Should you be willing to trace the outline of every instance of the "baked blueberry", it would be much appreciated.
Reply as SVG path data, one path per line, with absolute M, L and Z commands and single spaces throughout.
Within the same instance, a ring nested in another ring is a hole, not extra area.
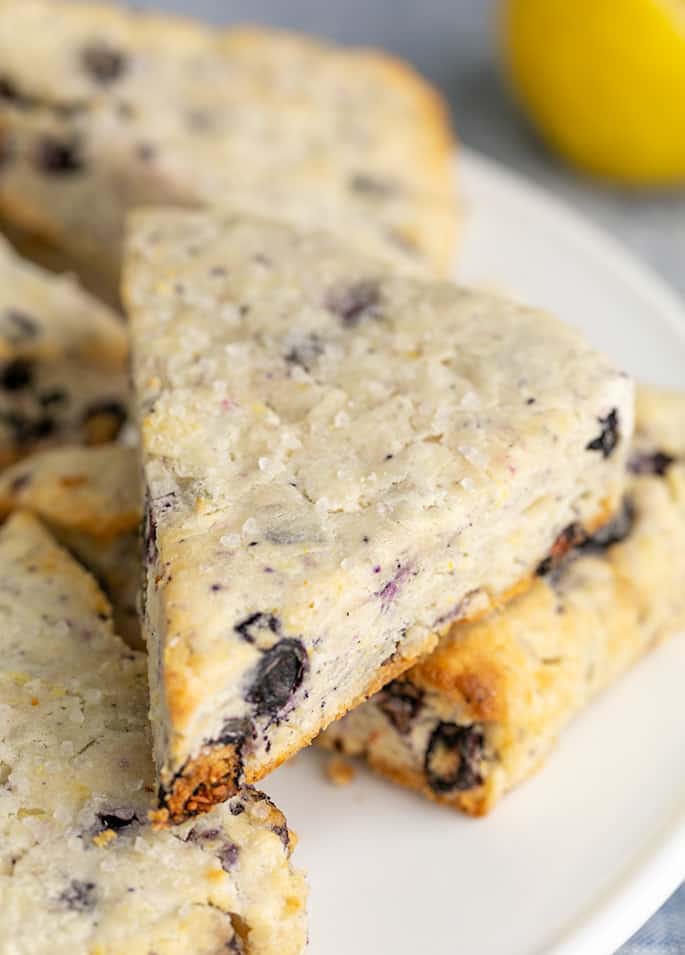
M 307 653 L 301 641 L 293 638 L 286 638 L 276 644 L 264 654 L 258 665 L 256 676 L 246 695 L 247 701 L 253 704 L 257 716 L 269 715 L 274 717 L 284 707 L 302 683 L 308 664 Z
M 620 437 L 618 411 L 614 407 L 606 417 L 598 419 L 601 429 L 600 434 L 594 439 L 587 444 L 586 449 L 600 452 L 604 458 L 609 458 L 619 443 Z
M 427 781 L 433 790 L 438 793 L 445 793 L 470 789 L 482 784 L 480 764 L 483 759 L 485 738 L 482 728 L 476 724 L 464 725 L 448 722 L 440 722 L 431 735 L 425 756 L 424 768 Z

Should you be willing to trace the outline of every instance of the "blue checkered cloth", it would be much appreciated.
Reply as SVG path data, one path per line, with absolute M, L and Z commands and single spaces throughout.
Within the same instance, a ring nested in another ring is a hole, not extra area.
M 619 951 L 616 955 L 685 955 L 685 882 L 652 918 Z

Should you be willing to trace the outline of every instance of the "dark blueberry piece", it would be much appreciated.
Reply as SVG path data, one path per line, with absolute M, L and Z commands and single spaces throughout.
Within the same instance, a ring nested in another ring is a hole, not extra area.
M 250 720 L 245 718 L 229 718 L 223 724 L 219 735 L 216 739 L 212 740 L 212 745 L 242 745 L 247 737 L 252 734 L 252 725 Z
M 84 167 L 84 162 L 79 142 L 74 138 L 63 140 L 51 135 L 47 134 L 38 141 L 36 148 L 35 157 L 36 166 L 42 171 L 51 174 L 68 175 L 81 171 Z
M 115 439 L 127 418 L 127 412 L 125 408 L 118 400 L 104 400 L 95 402 L 86 409 L 83 416 L 83 425 L 85 429 L 87 444 L 97 444 L 106 442 Z
M 228 842 L 218 851 L 217 856 L 223 869 L 228 872 L 237 863 L 240 851 L 238 846 L 232 842 Z
M 238 816 L 245 812 L 245 806 L 240 802 L 232 802 L 229 806 L 230 811 L 233 816 Z
M 194 827 L 189 833 L 186 839 L 187 842 L 198 843 L 213 841 L 217 840 L 221 835 L 221 831 L 216 828 L 202 829 L 198 827 Z
M 0 318 L 0 331 L 5 338 L 13 344 L 26 341 L 35 338 L 38 334 L 38 325 L 36 321 L 25 313 L 17 309 L 9 308 L 3 312 Z
M 7 101 L 16 103 L 20 98 L 17 88 L 13 82 L 7 76 L 0 76 L 0 98 Z
M 630 500 L 626 499 L 617 515 L 580 545 L 580 550 L 584 552 L 600 553 L 609 547 L 626 539 L 632 530 L 636 516 L 634 506 Z
M 587 535 L 581 524 L 574 522 L 566 527 L 558 536 L 553 544 L 548 557 L 541 561 L 536 570 L 537 576 L 544 576 L 557 568 L 570 551 L 581 544 L 587 539 Z
M 32 362 L 24 358 L 16 358 L 5 365 L 0 374 L 0 383 L 3 389 L 9 391 L 18 391 L 30 386 L 33 379 L 33 366 Z
M 134 811 L 125 810 L 125 811 L 116 810 L 111 812 L 95 813 L 99 821 L 103 830 L 110 829 L 114 831 L 119 831 L 139 821 Z
M 604 418 L 597 418 L 602 430 L 599 435 L 585 446 L 587 450 L 595 451 L 599 451 L 605 459 L 611 456 L 619 441 L 620 437 L 618 414 L 617 409 L 612 409 L 608 415 Z
M 86 911 L 94 907 L 96 903 L 95 883 L 72 879 L 68 887 L 59 895 L 59 901 L 65 904 L 70 910 L 77 911 Z
M 46 408 L 54 405 L 67 403 L 69 397 L 66 391 L 60 388 L 54 388 L 39 394 L 38 399 L 41 407 Z
M 380 198 L 386 198 L 397 194 L 400 190 L 399 184 L 391 180 L 374 175 L 365 173 L 357 173 L 350 178 L 349 183 L 350 187 L 353 191 Z
M 260 631 L 268 631 L 277 636 L 280 632 L 280 621 L 275 615 L 267 613 L 256 612 L 244 619 L 234 626 L 234 630 L 248 643 L 255 643 Z
M 376 704 L 399 733 L 406 734 L 410 729 L 412 724 L 422 707 L 423 691 L 409 682 L 397 680 L 385 686 L 375 698 Z
M 310 366 L 324 351 L 324 346 L 319 336 L 314 332 L 303 337 L 302 340 L 291 346 L 284 356 L 285 361 L 290 364 L 297 365 L 308 371 Z
M 103 42 L 91 44 L 82 51 L 81 61 L 84 68 L 94 80 L 103 85 L 107 85 L 120 78 L 126 68 L 126 55 Z
M 301 641 L 293 638 L 285 638 L 265 652 L 257 668 L 255 680 L 246 695 L 247 701 L 253 703 L 257 716 L 277 714 L 301 685 L 308 665 L 307 653 Z
M 289 847 L 290 843 L 290 835 L 288 827 L 285 823 L 280 825 L 276 825 L 271 827 L 272 832 L 280 838 L 286 851 Z
M 483 730 L 477 725 L 460 726 L 450 722 L 440 722 L 432 733 L 426 752 L 424 768 L 427 781 L 436 794 L 467 790 L 480 785 L 483 781 L 479 763 L 483 760 L 485 740 Z
M 653 453 L 638 453 L 632 456 L 628 466 L 631 473 L 639 475 L 653 475 L 663 477 L 676 459 L 668 453 L 658 451 Z
M 327 309 L 339 317 L 346 326 L 351 327 L 358 325 L 362 318 L 373 317 L 378 314 L 378 306 L 380 302 L 380 288 L 377 282 L 373 280 L 362 280 L 353 284 L 340 285 L 330 290 L 326 298 L 325 304 Z

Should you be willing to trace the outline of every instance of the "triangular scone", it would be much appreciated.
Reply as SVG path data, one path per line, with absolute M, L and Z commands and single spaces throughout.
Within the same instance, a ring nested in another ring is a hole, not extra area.
M 138 606 L 140 579 L 140 553 L 139 530 L 141 511 L 137 449 L 116 444 L 93 447 L 70 446 L 37 452 L 0 473 L 0 518 L 15 510 L 25 510 L 40 517 L 55 535 L 94 575 L 112 604 L 116 632 L 135 648 L 141 646 Z
M 489 811 L 502 795 L 541 766 L 567 723 L 652 647 L 685 626 L 685 395 L 643 388 L 638 390 L 636 439 L 629 463 L 626 505 L 613 522 L 558 561 L 544 562 L 540 576 L 528 592 L 476 623 L 457 624 L 426 659 L 327 730 L 319 740 L 323 745 L 349 755 L 363 755 L 377 771 L 434 799 L 476 815 Z
M 126 329 L 115 313 L 84 291 L 69 276 L 56 276 L 21 259 L 0 236 L 0 466 L 4 466 L 38 448 L 67 443 L 97 444 L 115 438 L 126 418 L 128 397 L 128 345 Z
M 0 169 L 0 213 L 15 224 L 38 233 L 117 281 L 121 236 L 126 210 L 142 203 L 240 203 L 263 214 L 276 214 L 313 227 L 324 225 L 407 264 L 422 261 L 445 272 L 452 261 L 457 213 L 452 179 L 453 145 L 441 98 L 408 66 L 379 52 L 338 48 L 295 35 L 260 29 L 213 30 L 196 22 L 100 5 L 36 0 L 4 0 L 0 5 L 0 133 L 3 145 Z
M 108 604 L 92 579 L 32 517 L 18 514 L 0 530 L 0 564 L 3 592 L 0 634 L 0 770 L 0 951 L 36 955 L 103 953 L 110 955 L 217 955 L 218 951 L 264 955 L 299 955 L 305 943 L 303 878 L 290 864 L 290 835 L 283 816 L 265 796 L 248 789 L 201 819 L 157 833 L 148 818 L 153 788 L 144 655 L 129 650 L 112 632 Z
M 227 795 L 241 778 L 256 780 L 311 740 L 318 731 L 430 650 L 451 621 L 482 612 L 489 604 L 522 586 L 556 541 L 556 551 L 567 545 L 563 530 L 573 523 L 589 530 L 606 520 L 620 500 L 633 417 L 633 384 L 572 331 L 542 312 L 450 284 L 401 277 L 324 233 L 301 234 L 281 225 L 222 213 L 145 211 L 133 217 L 123 285 L 132 329 L 134 378 L 147 492 L 147 600 L 145 621 L 151 661 L 152 715 L 163 801 L 177 818 Z

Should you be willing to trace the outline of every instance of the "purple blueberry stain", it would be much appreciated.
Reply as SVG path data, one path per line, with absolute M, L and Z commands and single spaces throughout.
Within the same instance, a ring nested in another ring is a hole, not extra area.
M 374 280 L 362 280 L 352 284 L 340 284 L 331 289 L 326 296 L 325 303 L 326 308 L 340 319 L 345 327 L 355 327 L 364 319 L 378 316 L 381 297 L 379 283 Z
M 72 911 L 84 912 L 93 909 L 97 902 L 96 887 L 94 882 L 72 879 L 67 888 L 63 890 L 59 897 L 59 901 Z
M 227 842 L 217 851 L 217 857 L 219 860 L 224 871 L 228 872 L 237 864 L 240 852 L 239 848 L 235 843 Z
M 32 480 L 32 476 L 31 473 L 23 473 L 14 478 L 10 484 L 10 490 L 12 494 L 17 494 L 24 490 Z
M 85 48 L 81 54 L 81 62 L 84 69 L 99 85 L 110 85 L 121 77 L 125 71 L 127 63 L 126 57 L 122 52 L 103 42 L 94 42 Z
M 396 598 L 401 591 L 407 580 L 412 575 L 412 567 L 408 564 L 402 565 L 398 562 L 396 571 L 392 578 L 382 587 L 382 589 L 376 592 L 375 596 L 380 600 L 382 612 L 387 612 L 391 607 Z

